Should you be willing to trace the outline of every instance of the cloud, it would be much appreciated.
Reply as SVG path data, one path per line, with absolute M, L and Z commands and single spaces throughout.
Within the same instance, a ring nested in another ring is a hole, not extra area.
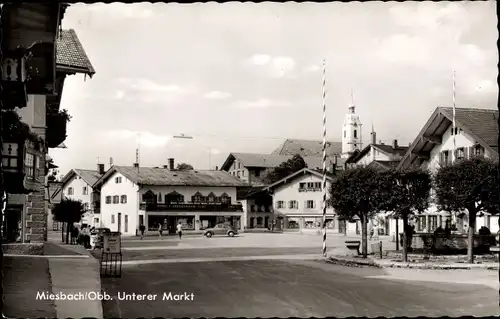
M 119 91 L 116 91 L 114 96 L 113 98 L 117 100 L 122 100 L 125 96 L 125 92 L 121 90 L 117 90 Z
M 215 148 L 211 148 L 210 150 L 210 154 L 215 155 L 217 155 L 221 153 L 221 151 Z
M 239 101 L 234 104 L 235 108 L 250 109 L 259 109 L 277 107 L 288 107 L 292 106 L 292 104 L 288 102 L 282 101 L 274 101 L 267 99 L 258 99 L 260 100 L 250 101 Z
M 250 58 L 251 64 L 260 67 L 265 67 L 267 72 L 269 76 L 276 77 L 282 77 L 295 69 L 296 64 L 293 58 L 285 56 L 280 56 L 272 57 L 268 55 L 262 54 L 256 54 Z
M 97 13 L 105 16 L 109 19 L 148 19 L 154 17 L 158 13 L 157 10 L 160 6 L 155 6 L 151 4 L 139 3 L 132 5 L 131 4 L 115 3 L 109 4 L 97 3 L 87 6 L 86 5 L 87 10 L 93 13 Z
M 171 140 L 172 136 L 156 135 L 149 132 L 143 132 L 127 130 L 111 130 L 106 133 L 107 137 L 112 140 L 128 140 L 132 143 L 136 144 L 139 143 L 141 147 L 143 146 L 152 148 L 164 146 Z
M 317 72 L 321 70 L 321 67 L 317 65 L 312 65 L 304 69 L 304 72 Z
M 127 94 L 128 99 L 138 100 L 145 103 L 153 103 L 172 102 L 178 100 L 180 96 L 192 92 L 191 88 L 181 86 L 174 84 L 161 84 L 146 78 L 139 78 L 135 79 L 127 78 L 118 78 L 117 82 L 126 87 L 119 91 L 124 92 L 123 97 L 127 91 L 134 94 Z M 116 94 L 115 98 L 120 97 L 120 93 Z
M 208 99 L 217 100 L 221 100 L 229 98 L 232 96 L 231 93 L 218 91 L 213 91 L 206 93 L 204 96 L 204 98 Z

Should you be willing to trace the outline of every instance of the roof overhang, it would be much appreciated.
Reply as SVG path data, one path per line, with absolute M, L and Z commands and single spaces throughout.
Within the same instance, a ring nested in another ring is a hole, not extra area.
M 221 170 L 228 171 L 230 168 L 232 164 L 236 158 L 233 154 L 234 153 L 230 153 L 221 167 L 220 171 Z

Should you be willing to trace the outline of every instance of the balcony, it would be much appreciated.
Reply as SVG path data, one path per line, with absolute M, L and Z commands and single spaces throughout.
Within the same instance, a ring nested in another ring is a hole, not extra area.
M 70 115 L 68 114 L 66 110 L 63 110 L 58 112 L 47 112 L 46 121 L 47 126 L 46 135 L 47 146 L 50 148 L 54 148 L 58 146 L 63 142 L 64 142 L 67 136 L 66 134 L 67 130 L 67 123 L 70 119 Z
M 0 93 L 0 98 L 2 101 L 2 109 L 9 110 L 16 108 L 16 107 L 21 108 L 26 107 L 28 100 L 25 83 L 27 78 L 26 65 L 26 59 L 21 51 L 11 56 L 4 57 L 1 66 L 1 70 L 2 76 L 1 85 L 3 89 Z
M 319 188 L 317 187 L 314 187 L 310 188 L 299 188 L 299 192 L 320 192 L 322 190 L 320 186 Z
M 151 211 L 186 211 L 209 212 L 242 212 L 243 208 L 241 204 L 234 204 L 212 203 L 186 203 L 154 204 L 144 203 L 140 203 L 140 210 Z

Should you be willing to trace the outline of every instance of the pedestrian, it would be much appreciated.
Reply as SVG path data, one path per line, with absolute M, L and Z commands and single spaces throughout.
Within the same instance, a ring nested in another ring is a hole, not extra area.
M 144 237 L 145 227 L 142 223 L 139 228 L 141 235 L 141 241 Z
M 369 241 L 370 239 L 371 241 L 374 235 L 374 228 L 371 228 L 370 233 Z
M 179 239 L 182 239 L 182 225 L 180 221 L 177 226 L 177 230 L 179 237 Z
M 271 232 L 274 232 L 275 224 L 276 223 L 275 220 L 272 221 Z
M 158 232 L 160 239 L 162 236 L 162 225 L 160 222 L 158 225 Z

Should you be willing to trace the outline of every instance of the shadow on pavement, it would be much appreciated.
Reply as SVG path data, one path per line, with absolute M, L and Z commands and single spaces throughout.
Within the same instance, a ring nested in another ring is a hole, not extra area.
M 37 293 L 52 293 L 52 287 L 50 274 L 48 260 L 44 258 L 16 257 L 4 257 L 4 269 L 3 267 L 4 279 L 3 285 L 4 291 L 4 307 L 3 311 L 6 316 L 10 318 L 38 318 L 42 317 L 49 318 L 57 318 L 55 302 L 50 300 L 43 300 L 37 299 Z
M 47 242 L 45 243 L 44 244 L 44 255 L 49 256 L 71 255 L 81 255 L 81 254 L 75 251 L 65 247 L 54 244 L 54 243 Z

